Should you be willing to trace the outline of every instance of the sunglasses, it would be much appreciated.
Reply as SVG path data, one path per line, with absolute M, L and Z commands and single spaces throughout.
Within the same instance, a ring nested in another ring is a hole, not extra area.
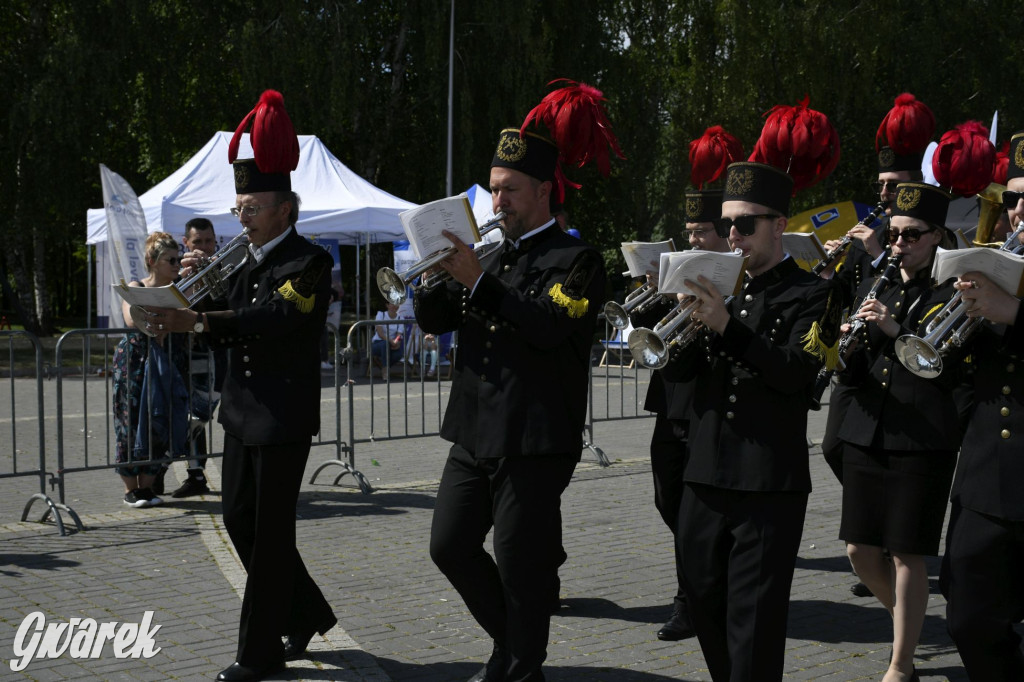
M 1018 203 L 1024 196 L 1024 192 L 1006 190 L 1002 192 L 1002 201 L 1003 207 L 1007 210 L 1013 210 L 1017 208 Z
M 181 263 L 181 258 L 177 256 L 166 258 L 166 262 L 172 266 L 177 266 Z
M 879 181 L 881 180 L 872 182 L 872 186 L 876 192 L 880 193 L 884 190 L 887 190 L 894 193 L 900 181 L 893 180 L 885 181 Z
M 775 219 L 781 217 L 776 214 L 756 214 L 754 215 L 745 215 L 734 218 L 719 218 L 712 221 L 715 230 L 719 237 L 726 238 L 729 236 L 731 227 L 735 226 L 739 234 L 743 236 L 749 236 L 753 235 L 756 229 L 756 224 L 759 219 Z
M 906 228 L 901 231 L 895 230 L 890 227 L 887 231 L 887 238 L 890 244 L 896 244 L 898 240 L 902 237 L 905 243 L 910 244 L 918 242 L 922 235 L 935 231 L 935 227 L 923 230 L 915 228 Z

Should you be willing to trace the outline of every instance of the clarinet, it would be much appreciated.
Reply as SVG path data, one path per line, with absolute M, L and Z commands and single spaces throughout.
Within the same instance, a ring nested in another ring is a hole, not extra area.
M 845 369 L 846 362 L 855 347 L 857 335 L 863 330 L 867 323 L 863 318 L 855 317 L 864 302 L 875 299 L 892 280 L 903 258 L 903 254 L 890 256 L 885 271 L 880 275 L 862 301 L 857 304 L 847 321 L 851 328 L 838 341 L 838 360 L 835 367 L 831 369 L 823 367 L 818 372 L 811 397 L 811 409 L 820 410 L 822 397 L 834 374 Z
M 842 255 L 843 255 L 852 243 L 853 239 L 848 234 L 843 236 L 838 245 L 832 250 L 828 252 L 811 270 L 812 274 L 818 275 L 827 268 Z M 888 201 L 880 201 L 876 206 L 858 225 L 869 225 L 881 216 L 885 211 L 889 203 Z

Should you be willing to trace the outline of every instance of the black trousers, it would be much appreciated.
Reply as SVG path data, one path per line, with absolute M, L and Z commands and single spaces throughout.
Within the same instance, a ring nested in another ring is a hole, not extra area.
M 1024 659 L 1020 647 L 1021 639 L 1012 626 L 1024 617 L 1024 522 L 1012 522 L 985 515 L 963 507 L 954 501 L 952 506 L 942 571 L 943 590 L 947 597 L 947 628 L 958 649 L 965 669 L 972 681 L 997 682 L 1019 682 L 1024 680 Z
M 712 678 L 715 682 L 768 681 L 782 679 L 790 591 L 806 508 L 808 494 L 800 492 L 743 492 L 687 483 L 684 490 L 677 541 L 680 545 L 681 569 L 690 615 Z
M 557 588 L 557 569 L 562 560 L 560 496 L 569 483 L 577 462 L 577 455 L 479 459 L 458 444 L 452 446 L 442 475 L 432 521 L 430 545 L 431 558 L 463 598 L 476 621 L 506 653 L 506 682 L 533 682 L 544 679 L 540 668 L 546 657 L 550 620 L 551 596 Z M 494 558 L 484 550 L 484 539 L 493 526 Z
M 655 505 L 669 530 L 676 536 L 684 484 L 683 479 L 687 457 L 688 422 L 684 420 L 672 420 L 657 416 L 650 446 L 651 463 L 654 485 Z M 685 597 L 678 569 L 680 565 L 678 547 L 674 542 L 677 571 L 678 588 L 674 601 L 677 608 L 682 608 L 685 604 Z
M 224 524 L 248 575 L 241 610 L 237 661 L 243 665 L 259 667 L 281 660 L 283 656 L 282 636 L 305 632 L 322 627 L 333 619 L 333 612 L 319 588 L 309 575 L 296 547 L 295 517 L 298 494 L 311 442 L 268 446 L 245 446 L 237 436 L 225 432 L 225 450 L 222 475 Z

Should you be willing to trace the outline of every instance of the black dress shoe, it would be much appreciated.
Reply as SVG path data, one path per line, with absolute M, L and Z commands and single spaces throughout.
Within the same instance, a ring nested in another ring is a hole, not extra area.
M 267 675 L 272 674 L 284 669 L 284 662 L 279 662 L 273 663 L 262 666 L 245 666 L 237 662 L 220 672 L 216 679 L 225 682 L 241 682 L 253 680 L 259 680 Z
M 852 585 L 850 589 L 852 594 L 856 595 L 855 596 L 864 598 L 873 596 L 873 594 L 869 588 L 865 584 L 861 582 L 857 582 L 856 584 Z
M 467 682 L 504 682 L 505 678 L 505 673 L 506 657 L 503 648 L 495 644 L 490 658 L 483 668 L 470 678 Z
M 291 635 L 285 637 L 284 646 L 284 660 L 288 661 L 300 658 L 305 652 L 314 634 L 324 635 L 329 630 L 337 624 L 337 619 L 332 614 L 330 618 L 311 630 Z
M 694 636 L 695 632 L 690 621 L 689 615 L 685 609 L 676 609 L 671 619 L 667 622 L 658 630 L 657 635 L 658 639 L 664 641 L 677 641 L 690 638 Z

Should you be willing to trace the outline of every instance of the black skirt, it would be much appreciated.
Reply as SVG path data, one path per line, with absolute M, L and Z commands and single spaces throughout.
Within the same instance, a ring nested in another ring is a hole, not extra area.
M 956 458 L 956 451 L 889 451 L 843 443 L 843 498 L 840 537 L 845 542 L 883 547 L 895 552 L 937 556 Z

